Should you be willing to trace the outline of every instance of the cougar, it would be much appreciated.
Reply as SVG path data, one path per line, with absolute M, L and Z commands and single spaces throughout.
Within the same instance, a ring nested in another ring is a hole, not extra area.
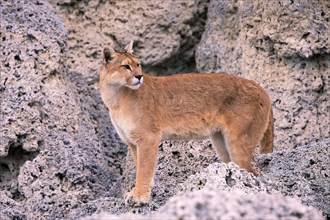
M 219 73 L 202 73 L 180 74 L 169 76 L 153 76 L 143 72 L 140 60 L 133 53 L 133 42 L 131 41 L 122 52 L 116 51 L 112 47 L 103 49 L 104 61 L 100 68 L 100 79 L 99 84 L 101 96 L 108 109 L 111 120 L 122 141 L 129 146 L 130 153 L 136 167 L 136 179 L 135 186 L 125 197 L 126 203 L 137 206 L 149 203 L 157 159 L 159 143 L 166 140 L 198 140 L 209 138 L 221 162 L 227 163 L 231 161 L 250 172 L 257 175 L 251 164 L 255 147 L 259 144 L 261 153 L 268 153 L 273 151 L 273 122 L 272 107 L 270 99 L 266 92 L 255 82 L 229 74 Z

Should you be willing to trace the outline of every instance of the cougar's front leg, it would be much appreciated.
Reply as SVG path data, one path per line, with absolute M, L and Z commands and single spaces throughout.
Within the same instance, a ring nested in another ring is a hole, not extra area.
M 129 148 L 130 154 L 134 163 L 135 167 L 137 166 L 137 147 L 135 145 L 131 144 L 130 143 Z
M 130 205 L 139 206 L 149 203 L 155 170 L 157 163 L 157 158 L 159 142 L 159 139 L 155 139 L 153 140 L 144 140 L 140 142 L 137 146 L 136 175 L 136 180 L 135 187 L 126 195 L 125 202 Z

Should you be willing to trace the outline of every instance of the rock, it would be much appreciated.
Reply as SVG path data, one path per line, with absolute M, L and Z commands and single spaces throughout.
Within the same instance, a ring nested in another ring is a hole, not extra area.
M 196 51 L 196 61 L 198 72 L 228 72 L 254 80 L 262 85 L 269 93 L 273 102 L 275 123 L 276 149 L 292 148 L 298 145 L 321 139 L 330 137 L 329 99 L 330 95 L 330 52 L 329 38 L 330 34 L 330 13 L 329 4 L 325 1 L 309 1 L 305 0 L 299 1 L 225 1 L 211 0 L 209 7 L 205 29 L 200 43 Z
M 330 163 L 329 159 L 330 151 L 330 139 L 326 139 L 321 141 L 304 146 L 299 146 L 289 151 L 279 151 L 258 158 L 258 163 L 260 167 L 266 160 L 267 168 L 264 172 L 263 181 L 267 182 L 269 186 L 285 195 L 298 198 L 305 205 L 316 207 L 317 209 L 322 210 L 325 215 L 330 216 L 330 187 L 329 183 L 330 169 Z
M 263 182 L 252 174 L 247 172 L 243 169 L 241 169 L 235 164 L 231 162 L 227 164 L 221 163 L 215 163 L 211 164 L 204 169 L 197 173 L 188 177 L 186 181 L 179 185 L 176 189 L 176 195 L 183 195 L 188 192 L 197 191 L 206 188 L 211 188 L 215 189 L 219 191 L 241 191 L 246 193 L 250 193 L 269 192 L 276 194 L 277 192 L 267 185 L 267 183 Z
M 229 1 L 188 1 L 173 3 L 161 2 L 155 5 L 147 1 L 133 2 L 54 0 L 45 1 L 35 0 L 28 1 L 14 0 L 1 3 L 1 30 L 0 113 L 0 219 L 77 219 L 105 212 L 111 213 L 97 215 L 89 218 L 139 218 L 175 218 L 206 218 L 220 215 L 235 218 L 246 218 L 321 219 L 319 210 L 329 218 L 329 110 L 329 7 L 325 1 L 281 1 L 277 2 Z M 111 44 L 118 50 L 131 39 L 135 40 L 135 52 L 142 60 L 146 72 L 167 74 L 193 70 L 206 71 L 228 71 L 257 81 L 269 92 L 274 103 L 276 144 L 274 153 L 256 157 L 256 167 L 262 168 L 263 176 L 255 177 L 233 164 L 220 163 L 209 141 L 165 142 L 160 145 L 160 151 L 151 204 L 134 209 L 124 204 L 123 196 L 134 184 L 135 173 L 133 164 L 112 126 L 106 109 L 97 90 L 98 68 L 101 61 L 100 53 L 103 46 Z M 207 10 L 207 22 L 204 30 Z M 55 8 L 61 19 L 56 15 Z
M 204 190 L 192 192 L 185 195 L 171 198 L 167 204 L 162 207 L 159 211 L 148 215 L 129 214 L 113 215 L 103 213 L 89 217 L 83 219 L 88 220 L 122 219 L 208 219 L 322 219 L 322 215 L 320 211 L 316 210 L 315 208 L 303 206 L 300 202 L 295 199 L 281 196 L 282 195 L 271 195 L 266 193 L 254 194 L 237 191 L 228 192 L 211 189 L 204 189 Z
M 125 155 L 122 145 L 111 126 L 108 117 L 99 116 L 107 111 L 103 106 L 99 106 L 100 98 L 95 98 L 95 94 L 90 94 L 85 98 L 86 88 L 78 90 L 71 80 L 75 78 L 73 73 L 68 74 L 63 63 L 65 58 L 66 42 L 66 31 L 61 21 L 55 14 L 51 6 L 46 2 L 36 0 L 30 1 L 17 1 L 1 2 L 1 31 L 2 45 L 0 89 L 1 100 L 0 145 L 0 219 L 32 219 L 42 217 L 52 219 L 69 218 L 71 213 L 82 207 L 81 205 L 102 195 L 110 198 L 120 194 L 119 184 L 121 167 L 118 167 Z M 89 213 L 85 208 L 81 213 Z M 104 123 L 97 123 L 101 119 Z
M 156 3 L 148 1 L 133 2 L 115 1 L 106 1 L 104 2 L 96 0 L 86 1 L 59 1 L 49 0 L 55 6 L 56 6 L 68 31 L 68 48 L 70 51 L 66 64 L 71 71 L 83 73 L 89 83 L 97 82 L 99 64 L 101 60 L 101 52 L 104 47 L 111 45 L 117 50 L 124 49 L 124 47 L 130 40 L 134 40 L 134 52 L 141 60 L 145 71 L 159 75 L 166 74 L 172 74 L 183 71 L 195 71 L 194 51 L 196 45 L 199 41 L 205 24 L 207 5 L 207 1 L 195 0 L 173 2 L 161 1 Z

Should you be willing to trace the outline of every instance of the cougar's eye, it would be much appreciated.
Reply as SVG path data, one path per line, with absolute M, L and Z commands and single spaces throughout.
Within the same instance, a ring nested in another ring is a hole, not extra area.
M 132 70 L 131 69 L 129 65 L 123 65 L 121 66 L 128 70 Z
M 141 64 L 139 63 L 137 63 L 137 67 L 141 67 Z

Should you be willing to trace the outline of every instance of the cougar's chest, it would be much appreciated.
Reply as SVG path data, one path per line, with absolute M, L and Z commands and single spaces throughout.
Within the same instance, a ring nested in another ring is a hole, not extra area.
M 110 111 L 110 117 L 113 124 L 116 130 L 120 137 L 126 144 L 130 144 L 131 142 L 129 138 L 130 134 L 134 128 L 134 120 L 132 120 L 132 118 L 129 114 L 125 114 L 122 110 L 119 109 L 117 110 Z

